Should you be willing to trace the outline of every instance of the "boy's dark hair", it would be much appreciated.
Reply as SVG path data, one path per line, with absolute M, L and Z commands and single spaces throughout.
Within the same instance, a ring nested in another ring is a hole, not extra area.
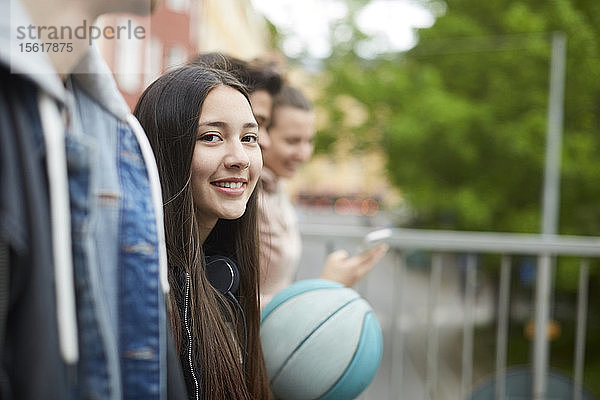
M 189 64 L 198 65 L 226 71 L 235 76 L 240 82 L 246 86 L 249 93 L 259 90 L 265 90 L 273 96 L 277 95 L 283 84 L 283 78 L 273 63 L 266 62 L 258 60 L 246 61 L 222 53 L 214 52 L 199 55 L 189 61 Z
M 311 103 L 303 93 L 298 89 L 288 85 L 283 85 L 280 91 L 273 99 L 273 109 L 284 106 L 289 106 L 294 108 L 298 108 L 307 111 L 311 111 L 313 107 Z

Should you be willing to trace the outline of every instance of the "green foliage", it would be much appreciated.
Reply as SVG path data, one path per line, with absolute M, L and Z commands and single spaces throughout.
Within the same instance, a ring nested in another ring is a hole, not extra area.
M 419 31 L 419 44 L 406 54 L 394 54 L 372 60 L 359 59 L 353 49 L 365 36 L 349 21 L 354 33 L 353 40 L 336 44 L 332 58 L 325 63 L 327 80 L 318 104 L 329 111 L 329 125 L 319 133 L 319 150 L 326 151 L 338 136 L 350 137 L 358 149 L 377 146 L 387 155 L 387 166 L 390 178 L 403 192 L 418 217 L 414 224 L 419 227 L 524 232 L 539 232 L 541 204 L 552 32 L 561 31 L 567 35 L 567 69 L 565 99 L 560 221 L 560 233 L 600 235 L 600 32 L 600 3 L 596 0 L 487 0 L 448 0 L 445 14 L 439 17 L 431 28 Z M 362 105 L 368 115 L 361 125 L 347 126 L 341 96 L 350 96 Z
M 271 22 L 267 19 L 266 18 L 266 22 L 268 34 L 268 39 L 270 47 L 274 48 L 278 48 L 282 47 L 282 38 L 276 26 Z

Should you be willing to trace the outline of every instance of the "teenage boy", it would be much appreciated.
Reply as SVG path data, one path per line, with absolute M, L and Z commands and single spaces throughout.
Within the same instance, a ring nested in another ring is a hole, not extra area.
M 165 300 L 168 291 L 160 186 L 152 151 L 142 130 L 119 93 L 110 71 L 86 36 L 81 34 L 62 39 L 55 50 L 53 32 L 67 32 L 85 24 L 90 27 L 100 14 L 116 12 L 148 14 L 156 5 L 150 0 L 2 0 L 0 4 L 0 174 L 2 189 L 0 196 L 0 340 L 0 399 L 130 398 L 161 399 L 184 396 L 178 362 L 167 367 L 168 333 Z

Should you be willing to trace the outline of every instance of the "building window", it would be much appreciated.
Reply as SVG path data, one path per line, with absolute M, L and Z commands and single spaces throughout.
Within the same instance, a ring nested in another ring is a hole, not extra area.
M 140 88 L 141 80 L 141 76 L 144 71 L 142 63 L 143 57 L 143 47 L 144 41 L 133 37 L 124 36 L 115 41 L 115 75 L 120 88 L 125 91 L 131 93 L 136 93 Z M 127 26 L 129 19 L 123 18 L 118 21 L 119 26 Z M 131 20 L 134 29 L 139 25 L 135 20 Z
M 144 85 L 147 86 L 162 74 L 163 68 L 163 48 L 161 40 L 154 36 L 149 40 L 147 42 L 145 54 L 145 76 Z
M 186 49 L 182 46 L 178 45 L 175 45 L 168 48 L 166 56 L 166 66 L 165 64 L 166 69 L 177 67 L 185 63 L 188 57 Z
M 177 12 L 184 13 L 188 11 L 190 4 L 190 0 L 167 0 L 166 2 L 166 6 L 171 10 Z

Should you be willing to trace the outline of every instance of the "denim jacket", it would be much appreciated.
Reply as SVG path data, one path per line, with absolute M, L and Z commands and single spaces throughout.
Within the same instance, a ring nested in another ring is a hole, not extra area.
M 28 26 L 29 20 L 17 0 L 9 2 L 15 7 L 8 11 L 9 1 L 0 1 L 0 63 L 31 82 L 38 91 L 39 109 L 47 153 L 48 187 L 52 225 L 54 278 L 56 305 L 48 305 L 48 310 L 56 313 L 61 354 L 66 365 L 76 365 L 77 379 L 68 381 L 73 385 L 69 391 L 74 398 L 107 399 L 135 398 L 144 399 L 166 399 L 167 370 L 166 365 L 167 331 L 165 297 L 168 290 L 161 193 L 156 167 L 151 149 L 142 130 L 119 93 L 111 73 L 97 51 L 92 48 L 69 79 L 65 90 L 44 53 L 28 55 L 37 59 L 11 58 L 9 52 L 14 25 Z M 68 129 L 59 112 L 61 108 L 68 117 Z
M 166 321 L 164 294 L 167 288 L 160 188 L 153 156 L 146 138 L 118 92 L 109 72 L 96 51 L 90 51 L 67 83 L 70 127 L 66 136 L 67 160 L 69 182 L 73 255 L 80 348 L 78 395 L 82 398 L 116 399 L 123 398 L 158 399 L 166 397 Z

